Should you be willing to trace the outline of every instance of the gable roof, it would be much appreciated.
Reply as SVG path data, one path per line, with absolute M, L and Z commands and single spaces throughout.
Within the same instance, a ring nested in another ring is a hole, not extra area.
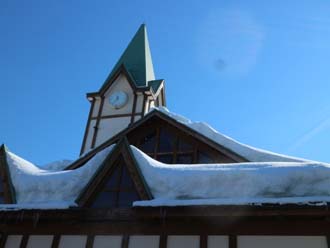
M 230 156 L 239 162 L 312 162 L 309 160 L 303 159 L 280 154 L 261 149 L 246 145 L 235 140 L 218 132 L 208 125 L 200 122 L 193 122 L 183 117 L 170 112 L 165 108 L 155 108 L 142 118 L 95 148 L 79 158 L 67 167 L 66 169 L 72 169 L 77 168 L 94 156 L 94 154 L 119 140 L 120 138 L 129 133 L 152 118 L 159 118 L 178 128 L 202 142 L 207 144 L 216 150 Z
M 124 136 L 117 144 L 111 154 L 107 157 L 81 193 L 76 200 L 79 206 L 89 206 L 92 202 L 98 193 L 101 189 L 105 181 L 113 172 L 116 168 L 116 160 L 121 156 L 123 158 L 129 174 L 134 184 L 136 190 L 138 194 L 142 200 L 148 200 L 152 199 L 152 195 L 147 185 L 136 161 L 129 146 L 127 139 Z
M 97 153 L 88 161 L 81 167 L 75 170 L 59 171 L 55 171 L 43 169 L 20 157 L 2 148 L 1 151 L 1 165 L 6 164 L 8 167 L 8 178 L 12 181 L 13 187 L 15 190 L 16 204 L 8 206 L 12 208 L 67 208 L 71 206 L 75 206 L 74 202 L 77 196 L 89 181 L 99 166 L 101 165 L 105 158 L 111 154 L 114 145 L 108 147 Z
M 154 108 L 154 109 L 142 118 L 128 127 L 112 137 L 89 152 L 82 156 L 67 167 L 66 169 L 74 169 L 79 167 L 83 165 L 87 161 L 94 156 L 94 154 L 98 152 L 108 146 L 119 141 L 123 137 L 128 134 L 132 132 L 137 128 L 145 123 L 149 120 L 154 118 L 158 118 L 179 129 L 203 143 L 205 143 L 213 148 L 218 151 L 234 159 L 239 162 L 245 162 L 250 161 L 242 156 L 217 143 L 211 139 L 204 135 L 181 123 L 171 116 L 166 114 L 158 109 Z
M 107 86 L 109 82 L 115 75 L 119 68 L 123 65 L 127 70 L 132 77 L 137 88 L 138 87 L 148 87 L 148 81 L 156 80 L 155 78 L 153 66 L 147 33 L 145 24 L 142 24 L 125 50 L 115 65 L 99 91 L 103 91 Z

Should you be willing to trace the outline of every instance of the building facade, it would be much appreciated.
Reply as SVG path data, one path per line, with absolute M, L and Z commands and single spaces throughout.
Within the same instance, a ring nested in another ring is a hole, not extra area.
M 75 161 L 60 170 L 46 172 L 14 154 L 3 144 L 0 150 L 1 193 L 0 222 L 0 247 L 46 247 L 177 248 L 271 248 L 275 247 L 294 248 L 329 248 L 330 226 L 328 204 L 328 165 L 273 153 L 244 145 L 205 126 L 191 122 L 166 110 L 165 80 L 155 78 L 145 24 L 137 32 L 99 91 L 86 94 L 91 105 L 81 149 L 81 156 Z M 303 185 L 302 189 L 292 189 L 293 185 Z M 323 185 L 317 185 L 317 179 L 322 177 Z M 277 185 L 275 191 L 271 185 Z

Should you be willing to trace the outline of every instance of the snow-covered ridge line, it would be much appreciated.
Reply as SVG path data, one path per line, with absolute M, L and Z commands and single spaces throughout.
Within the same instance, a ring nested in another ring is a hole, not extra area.
M 52 171 L 44 170 L 29 162 L 10 152 L 7 152 L 6 156 L 12 182 L 15 189 L 17 202 L 16 207 L 21 206 L 33 207 L 37 206 L 41 208 L 63 208 L 74 205 L 74 202 L 82 190 L 87 184 L 107 156 L 112 150 L 115 145 L 111 145 L 98 153 L 83 166 L 74 170 L 60 171 Z
M 163 107 L 155 107 L 150 110 L 150 112 L 157 110 L 165 114 L 173 119 L 178 122 L 185 125 L 210 139 L 228 149 L 252 162 L 270 162 L 268 161 L 277 162 L 311 162 L 308 160 L 280 154 L 257 148 L 241 143 L 227 136 L 220 133 L 216 130 L 206 123 L 202 122 L 194 122 L 182 116 L 175 113 L 170 112 L 167 108 Z
M 325 201 L 330 201 L 330 165 L 316 162 L 257 162 L 226 164 L 164 164 L 153 159 L 148 156 L 132 145 L 131 147 L 135 158 L 138 162 L 141 171 L 155 199 L 147 202 L 135 203 L 136 206 L 149 205 L 147 206 L 157 205 L 222 204 L 283 203 L 303 203 Z

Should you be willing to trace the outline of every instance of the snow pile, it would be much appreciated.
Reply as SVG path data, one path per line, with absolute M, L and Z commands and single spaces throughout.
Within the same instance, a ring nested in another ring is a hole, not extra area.
M 155 199 L 150 201 L 135 202 L 135 206 L 191 205 L 202 204 L 243 204 L 276 203 L 303 203 L 325 201 L 330 201 L 330 165 L 321 163 L 311 162 L 256 162 L 229 164 L 190 164 L 186 165 L 178 164 L 164 164 L 151 158 L 136 148 L 131 146 L 134 155 L 140 167 L 142 173 Z
M 56 161 L 53 162 L 49 163 L 48 163 L 44 165 L 38 167 L 44 170 L 56 171 L 60 171 L 64 169 L 70 165 L 73 161 L 71 160 L 60 160 Z
M 252 162 L 267 162 L 271 161 L 276 162 L 310 162 L 309 160 L 288 156 L 252 147 L 245 144 L 239 142 L 231 138 L 220 133 L 214 129 L 206 123 L 202 122 L 194 122 L 180 115 L 170 112 L 167 108 L 163 107 L 152 108 L 150 112 L 157 110 L 165 114 L 170 117 L 176 121 L 181 123 L 203 135 L 226 148 L 243 157 Z
M 79 194 L 86 185 L 115 145 L 111 145 L 98 153 L 83 166 L 75 170 L 61 171 L 55 172 L 44 170 L 10 152 L 7 152 L 7 160 L 13 185 L 16 192 L 16 206 L 24 206 L 31 209 L 34 205 L 37 208 L 64 208 L 75 205 L 74 201 L 75 201 Z

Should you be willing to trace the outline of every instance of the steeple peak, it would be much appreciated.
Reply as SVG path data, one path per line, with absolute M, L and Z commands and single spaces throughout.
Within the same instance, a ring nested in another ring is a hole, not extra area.
M 111 80 L 121 66 L 125 67 L 132 77 L 137 87 L 146 87 L 149 81 L 155 80 L 153 65 L 151 55 L 147 33 L 146 25 L 142 23 L 138 30 L 114 67 L 103 85 L 101 89 L 106 86 L 109 80 Z

